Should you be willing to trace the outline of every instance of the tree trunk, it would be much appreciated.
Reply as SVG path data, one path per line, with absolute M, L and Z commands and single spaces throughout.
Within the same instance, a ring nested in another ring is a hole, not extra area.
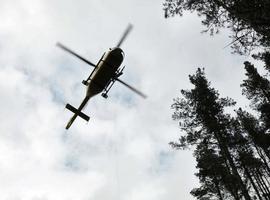
M 219 134 L 223 134 L 221 133 L 217 134 L 219 133 L 214 132 L 214 134 L 216 138 L 220 148 L 222 156 L 227 159 L 229 163 L 232 170 L 233 175 L 235 175 L 237 179 L 240 186 L 240 188 L 245 199 L 247 200 L 251 200 L 251 198 L 249 194 L 246 186 L 243 182 L 238 172 L 232 157 L 227 146 L 227 145 L 224 144 L 224 138 L 220 135 L 219 137 Z
M 254 142 L 254 145 L 258 153 L 258 154 L 263 161 L 264 163 L 269 176 L 270 176 L 270 168 L 267 161 L 265 157 L 262 153 L 260 147 L 258 147 Z
M 214 183 L 216 187 L 218 194 L 219 200 L 223 200 L 222 194 L 217 180 L 216 179 L 215 177 L 214 179 Z
M 258 187 L 262 195 L 263 196 L 264 196 L 265 192 L 263 188 L 262 187 L 261 183 L 256 174 L 253 172 L 253 176 L 255 179 Z M 266 197 L 265 199 L 267 199 Z
M 267 191 L 264 186 L 258 174 L 256 173 L 258 172 L 254 172 L 254 176 L 258 185 L 259 185 L 260 189 L 261 190 L 263 195 L 265 198 L 265 199 L 269 200 L 267 193 Z
M 262 148 L 264 151 L 269 160 L 270 160 L 270 153 L 268 149 L 266 148 Z
M 247 168 L 243 165 L 244 170 L 252 185 L 257 195 L 260 200 L 263 200 L 257 187 L 255 183 L 252 178 L 252 177 Z
M 265 177 L 265 181 L 267 182 L 268 188 L 270 187 L 270 183 L 268 179 L 269 179 L 269 175 L 267 171 L 268 170 L 263 169 L 263 170 L 266 175 L 267 176 L 263 176 Z
M 261 170 L 257 170 L 257 172 L 261 180 L 262 184 L 265 189 L 266 193 L 266 195 L 268 198 L 269 200 L 270 198 L 269 184 L 267 187 L 267 183 L 266 185 L 263 174 L 259 171 Z

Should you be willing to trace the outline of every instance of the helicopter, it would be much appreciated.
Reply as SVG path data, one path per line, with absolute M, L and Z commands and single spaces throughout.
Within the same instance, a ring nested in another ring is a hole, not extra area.
M 69 129 L 72 124 L 78 116 L 87 121 L 91 118 L 82 112 L 83 109 L 86 105 L 90 98 L 102 92 L 101 96 L 108 99 L 108 93 L 116 81 L 120 82 L 125 86 L 130 89 L 137 94 L 144 98 L 147 96 L 135 88 L 126 83 L 119 78 L 123 73 L 125 67 L 120 67 L 124 59 L 124 52 L 120 47 L 123 42 L 126 38 L 132 28 L 132 24 L 129 24 L 116 46 L 116 47 L 110 49 L 102 55 L 100 59 L 97 64 L 95 64 L 84 58 L 59 42 L 56 45 L 65 51 L 71 54 L 94 68 L 86 80 L 81 81 L 87 88 L 85 97 L 80 105 L 78 109 L 69 104 L 65 104 L 67 109 L 74 113 L 74 114 L 71 118 L 67 124 L 65 128 Z

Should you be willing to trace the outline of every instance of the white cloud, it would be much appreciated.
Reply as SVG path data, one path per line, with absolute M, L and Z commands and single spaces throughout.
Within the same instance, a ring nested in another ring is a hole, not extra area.
M 1 22 L 0 27 L 0 106 L 1 110 L 0 119 L 0 191 L 2 199 L 11 200 L 84 200 L 125 199 L 129 198 L 139 200 L 162 199 L 192 199 L 188 192 L 198 183 L 194 176 L 195 164 L 190 152 L 174 151 L 168 146 L 168 142 L 177 139 L 179 132 L 177 124 L 171 120 L 172 111 L 170 107 L 173 98 L 179 95 L 180 89 L 190 87 L 187 74 L 194 73 L 197 67 L 206 67 L 206 72 L 213 84 L 225 94 L 242 100 L 240 89 L 234 86 L 239 84 L 243 73 L 241 66 L 243 60 L 230 54 L 229 49 L 221 49 L 229 42 L 225 34 L 211 38 L 207 35 L 200 35 L 201 26 L 198 18 L 193 15 L 165 20 L 163 16 L 162 1 L 107 1 L 90 1 L 82 0 L 74 2 L 70 0 L 48 1 L 37 0 L 9 1 L 2 0 L 0 11 Z M 92 99 L 84 112 L 90 115 L 91 119 L 88 124 L 78 118 L 67 133 L 63 128 L 72 114 L 63 108 L 67 101 L 77 107 L 85 95 L 85 87 L 80 83 L 92 69 L 73 57 L 55 47 L 55 42 L 60 41 L 96 63 L 104 51 L 116 44 L 126 26 L 130 22 L 134 24 L 134 29 L 123 45 L 126 55 L 124 63 L 127 67 L 122 78 L 147 94 L 149 99 L 141 99 L 124 87 L 116 83 L 106 100 L 99 96 Z

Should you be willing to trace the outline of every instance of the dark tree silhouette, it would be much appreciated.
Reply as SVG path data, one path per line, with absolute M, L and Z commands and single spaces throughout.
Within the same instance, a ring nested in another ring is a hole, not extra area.
M 211 87 L 205 76 L 204 71 L 199 68 L 195 75 L 189 76 L 190 82 L 194 85 L 194 89 L 188 90 L 181 90 L 183 97 L 174 99 L 172 106 L 174 110 L 173 119 L 179 121 L 180 128 L 185 134 L 181 136 L 178 142 L 171 142 L 170 145 L 177 149 L 184 149 L 191 146 L 195 147 L 194 154 L 197 164 L 198 173 L 195 174 L 200 179 L 201 187 L 192 189 L 191 194 L 200 200 L 207 199 L 233 199 L 237 200 L 246 199 L 252 199 L 256 197 L 261 200 L 270 199 L 269 180 L 270 171 L 269 164 L 269 155 L 268 146 L 264 145 L 269 142 L 264 123 L 260 123 L 257 118 L 239 108 L 236 112 L 238 116 L 234 117 L 224 112 L 224 108 L 230 106 L 234 106 L 235 102 L 229 98 L 220 98 L 218 91 Z M 253 77 L 258 77 L 258 73 L 252 73 L 256 75 L 250 75 L 243 85 L 245 88 L 244 94 L 249 94 L 251 99 L 254 95 L 258 98 L 263 98 L 259 92 L 249 91 L 254 89 L 258 90 L 259 86 L 254 88 L 252 86 L 255 81 Z M 260 80 L 256 80 L 256 86 L 261 81 L 261 88 L 265 88 L 264 79 Z M 259 107 L 264 101 L 257 99 L 255 107 Z M 253 69 L 251 72 L 257 71 Z
M 215 197 L 221 200 L 229 198 L 231 196 L 236 199 L 240 199 L 239 192 L 239 187 L 234 187 L 237 182 L 237 178 L 232 174 L 230 172 L 225 160 L 219 153 L 215 145 L 211 145 L 204 141 L 198 145 L 194 154 L 196 158 L 197 162 L 197 167 L 200 171 L 195 175 L 199 178 L 202 185 L 200 188 L 196 188 L 192 190 L 191 194 L 199 199 L 196 195 L 200 194 L 200 198 L 207 196 Z M 203 197 L 201 192 L 197 193 L 199 191 L 205 191 Z
M 270 83 L 267 78 L 260 75 L 255 67 L 250 62 L 245 62 L 245 66 L 247 79 L 243 81 L 243 83 L 241 86 L 243 90 L 243 94 L 249 99 L 251 100 L 252 106 L 254 110 L 258 111 L 259 115 L 259 122 L 256 122 L 253 116 L 253 122 L 257 124 L 253 126 L 253 132 L 251 128 L 249 133 L 253 140 L 255 144 L 261 147 L 265 151 L 266 155 L 270 158 L 270 153 L 268 149 L 270 146 Z M 245 126 L 248 127 L 248 125 Z
M 232 31 L 231 37 L 233 42 L 231 44 L 235 52 L 242 54 L 247 54 L 256 47 L 260 46 L 269 47 L 270 41 L 270 0 L 233 0 L 229 1 L 225 0 L 165 0 L 164 4 L 165 16 L 166 17 L 177 15 L 182 16 L 184 10 L 193 11 L 197 12 L 199 16 L 203 16 L 202 24 L 206 26 L 206 30 L 203 31 L 212 33 L 210 34 L 218 33 L 221 28 L 230 28 Z
M 236 112 L 238 113 L 238 118 L 232 120 L 232 124 L 231 131 L 233 133 L 233 137 L 231 139 L 231 149 L 234 155 L 238 168 L 242 173 L 242 175 L 247 183 L 248 184 L 253 187 L 253 189 L 259 199 L 263 199 L 262 196 L 269 197 L 269 192 L 265 192 L 260 190 L 261 189 L 254 178 L 253 171 L 259 171 L 263 172 L 259 174 L 259 178 L 263 180 L 264 179 L 268 180 L 269 174 L 268 175 L 269 170 L 268 163 L 264 161 L 266 161 L 264 156 L 260 157 L 256 157 L 256 151 L 257 149 L 254 142 L 252 137 L 250 137 L 249 132 L 245 128 L 241 126 L 241 122 L 243 122 L 243 113 L 247 113 L 240 109 Z
M 224 113 L 224 108 L 227 106 L 231 106 L 236 103 L 230 98 L 219 98 L 219 94 L 215 89 L 210 87 L 210 85 L 205 76 L 204 71 L 199 68 L 195 75 L 190 76 L 190 81 L 194 86 L 195 88 L 191 90 L 182 90 L 181 92 L 184 97 L 175 99 L 172 107 L 175 111 L 172 117 L 176 120 L 179 120 L 180 128 L 187 133 L 186 135 L 181 137 L 178 143 L 171 143 L 172 146 L 176 148 L 184 148 L 190 145 L 199 145 L 203 142 L 209 144 L 214 144 L 221 157 L 224 161 L 224 164 L 227 168 L 227 172 L 228 176 L 233 177 L 234 182 L 233 183 L 236 187 L 236 191 L 230 193 L 237 199 L 241 199 L 241 195 L 247 200 L 251 199 L 246 185 L 242 179 L 237 167 L 229 146 L 230 134 L 229 130 L 230 126 L 230 115 Z
M 262 75 L 258 72 L 256 67 L 249 62 L 244 63 L 247 77 L 241 85 L 243 94 L 251 101 L 250 107 L 256 112 L 253 115 L 239 108 L 236 112 L 236 118 L 224 112 L 225 107 L 235 105 L 235 102 L 229 98 L 220 98 L 218 92 L 212 88 L 206 78 L 203 70 L 199 69 L 195 75 L 189 76 L 190 82 L 194 85 L 194 89 L 181 91 L 183 97 L 175 99 L 172 107 L 174 110 L 173 119 L 179 121 L 180 129 L 186 134 L 181 136 L 178 142 L 171 142 L 172 147 L 179 149 L 184 149 L 190 146 L 195 146 L 194 156 L 196 157 L 198 173 L 195 175 L 200 179 L 201 187 L 192 189 L 191 194 L 200 200 L 221 199 L 251 199 L 270 200 L 270 183 L 269 179 L 270 175 L 270 83 L 269 79 L 270 71 L 270 0 L 234 0 L 230 1 L 224 0 L 165 0 L 164 5 L 165 17 L 169 17 L 177 15 L 182 16 L 184 11 L 197 12 L 200 17 L 204 17 L 202 23 L 207 28 L 201 32 L 208 32 L 212 35 L 216 34 L 223 28 L 227 28 L 231 29 L 231 34 L 232 42 L 227 46 L 231 46 L 236 53 L 243 54 L 249 54 L 254 49 L 263 51 L 251 56 L 256 59 L 263 61 L 266 74 Z

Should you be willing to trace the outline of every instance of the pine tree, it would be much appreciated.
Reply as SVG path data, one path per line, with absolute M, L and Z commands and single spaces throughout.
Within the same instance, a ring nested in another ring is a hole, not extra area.
M 224 113 L 224 108 L 227 106 L 231 106 L 236 103 L 230 98 L 219 98 L 219 95 L 217 91 L 211 87 L 205 76 L 204 71 L 199 68 L 196 73 L 196 74 L 189 77 L 190 81 L 194 86 L 195 88 L 191 90 L 182 90 L 181 92 L 184 98 L 176 98 L 172 107 L 175 111 L 172 117 L 176 120 L 179 120 L 180 128 L 187 133 L 186 135 L 181 137 L 178 143 L 171 143 L 172 146 L 176 148 L 184 148 L 190 145 L 197 145 L 205 142 L 208 144 L 215 144 L 217 149 L 219 152 L 221 157 L 224 161 L 224 164 L 227 168 L 228 175 L 234 178 L 234 184 L 237 188 L 237 192 L 232 194 L 235 199 L 240 199 L 242 194 L 246 200 L 251 199 L 246 185 L 241 178 L 234 159 L 229 147 L 230 132 L 229 131 L 231 118 L 230 115 Z
M 249 62 L 244 62 L 245 66 L 247 79 L 243 81 L 243 84 L 241 85 L 243 93 L 247 98 L 251 100 L 251 104 L 253 109 L 259 113 L 259 121 L 253 126 L 253 130 L 249 128 L 249 124 L 246 124 L 245 128 L 249 129 L 249 133 L 256 144 L 262 148 L 270 159 L 270 154 L 269 150 L 270 144 L 270 83 L 267 78 L 260 75 L 255 67 Z M 252 121 L 251 115 L 245 115 L 247 120 Z M 253 122 L 256 121 L 253 116 Z
M 256 171 L 260 172 L 258 177 L 261 179 L 268 179 L 269 176 L 267 172 L 269 172 L 268 163 L 265 162 L 265 158 L 256 156 L 256 149 L 254 145 L 256 145 L 249 136 L 248 131 L 243 127 L 241 127 L 241 123 L 244 117 L 239 117 L 232 120 L 232 124 L 231 131 L 233 134 L 233 138 L 231 138 L 231 148 L 234 153 L 234 155 L 238 168 L 242 172 L 242 176 L 245 180 L 247 184 L 253 187 L 254 191 L 253 193 L 261 200 L 263 196 L 270 197 L 268 192 L 262 191 L 260 186 L 256 180 L 254 176 L 253 172 Z M 239 115 L 244 112 L 240 109 L 237 111 Z
M 216 145 L 212 145 L 205 142 L 201 142 L 197 147 L 194 153 L 195 158 L 196 157 L 197 164 L 196 168 L 200 171 L 195 175 L 199 178 L 202 185 L 200 188 L 196 188 L 192 190 L 194 196 L 194 191 L 201 191 L 201 188 L 208 189 L 208 193 L 204 193 L 207 195 L 211 194 L 211 196 L 220 199 L 226 199 L 232 197 L 235 199 L 240 199 L 239 190 L 239 184 L 236 188 L 237 179 L 234 175 L 230 173 L 229 167 L 228 167 L 225 159 L 221 156 L 217 150 Z

